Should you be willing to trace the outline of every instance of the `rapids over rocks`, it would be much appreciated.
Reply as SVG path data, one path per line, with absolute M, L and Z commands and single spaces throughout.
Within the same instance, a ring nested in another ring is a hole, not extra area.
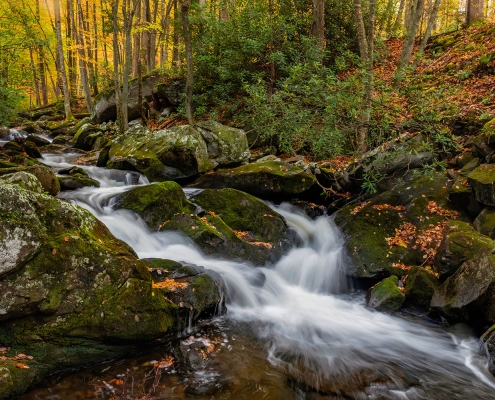
M 106 225 L 114 235 L 128 243 L 141 258 L 162 258 L 200 265 L 221 275 L 226 283 L 228 314 L 219 317 L 196 335 L 222 338 L 215 364 L 182 378 L 175 370 L 161 376 L 162 382 L 154 393 L 155 398 L 180 399 L 192 397 L 214 399 L 328 399 L 332 398 L 415 399 L 493 399 L 495 395 L 495 381 L 489 373 L 477 339 L 464 327 L 448 330 L 410 315 L 393 316 L 366 308 L 362 293 L 354 291 L 343 273 L 345 261 L 342 249 L 343 241 L 331 218 L 324 216 L 311 220 L 289 204 L 273 206 L 298 234 L 300 243 L 275 264 L 256 269 L 250 263 L 207 257 L 186 237 L 170 232 L 150 232 L 144 222 L 127 210 L 112 210 L 112 197 L 136 185 L 150 184 L 147 179 L 137 173 L 84 167 L 91 177 L 100 182 L 100 188 L 87 188 L 61 193 L 59 197 L 72 201 L 89 210 Z M 85 390 L 130 370 L 134 371 L 136 380 L 145 379 L 146 362 L 166 351 L 155 348 L 129 359 L 56 378 L 22 396 L 23 400 L 43 398 L 47 399 L 84 398 Z M 45 155 L 45 163 L 56 169 L 71 167 L 71 156 Z M 186 389 L 194 380 L 197 387 L 212 385 L 217 389 L 192 392 Z M 111 384 L 105 382 L 98 398 L 112 398 Z

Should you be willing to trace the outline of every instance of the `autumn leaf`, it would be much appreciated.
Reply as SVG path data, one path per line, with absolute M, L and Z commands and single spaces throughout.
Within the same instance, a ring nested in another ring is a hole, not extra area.
M 17 363 L 16 366 L 16 368 L 23 369 L 29 369 L 29 366 L 23 363 Z

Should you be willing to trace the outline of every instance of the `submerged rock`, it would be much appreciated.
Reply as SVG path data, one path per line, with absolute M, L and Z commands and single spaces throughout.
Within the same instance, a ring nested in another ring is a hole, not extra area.
M 398 311 L 404 302 L 405 296 L 399 288 L 398 285 L 398 278 L 395 276 L 390 276 L 377 284 L 369 290 L 366 297 L 367 305 L 369 307 L 374 308 L 380 311 Z
M 192 186 L 199 188 L 210 188 L 214 189 L 231 188 L 243 191 L 255 196 L 263 198 L 288 198 L 297 196 L 303 194 L 313 188 L 316 184 L 316 178 L 310 174 L 293 165 L 278 161 L 267 161 L 264 162 L 246 165 L 235 168 L 225 169 L 218 170 L 212 173 L 206 174 L 199 178 Z

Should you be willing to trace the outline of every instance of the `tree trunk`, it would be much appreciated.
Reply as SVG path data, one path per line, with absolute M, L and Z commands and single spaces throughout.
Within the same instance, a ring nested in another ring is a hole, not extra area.
M 403 14 L 405 6 L 405 0 L 401 0 L 399 5 L 399 9 L 392 29 L 391 35 L 394 36 L 396 35 L 400 27 Z
M 138 73 L 138 68 L 140 55 L 141 45 L 141 32 L 137 32 L 133 34 L 134 47 L 133 45 L 132 69 L 132 77 L 136 77 Z M 136 10 L 136 17 L 139 22 L 141 22 L 141 2 L 138 2 L 138 4 Z
M 67 120 L 73 120 L 71 108 L 70 94 L 68 85 L 67 80 L 64 57 L 62 39 L 61 28 L 60 9 L 59 0 L 54 0 L 55 23 L 57 40 L 57 52 L 56 50 L 62 85 L 62 89 L 64 97 L 64 103 L 65 115 Z
M 376 0 L 370 0 L 369 5 L 369 17 L 368 32 L 366 32 L 363 16 L 362 5 L 361 0 L 354 0 L 354 16 L 358 35 L 358 39 L 361 58 L 363 63 L 364 79 L 363 103 L 361 109 L 359 125 L 356 134 L 357 154 L 362 154 L 366 152 L 367 148 L 367 142 L 369 126 L 371 118 L 372 102 L 374 80 L 373 77 L 373 60 L 374 44 L 375 28 L 376 6 Z
M 177 1 L 178 0 L 174 0 L 173 8 L 174 10 L 174 22 L 173 29 L 174 27 L 173 38 L 173 43 L 172 64 L 173 66 L 178 68 L 180 66 L 179 51 L 180 39 L 177 21 L 178 16 Z
M 192 47 L 190 31 L 189 26 L 189 16 L 190 0 L 183 0 L 181 7 L 181 13 L 183 29 L 183 34 L 185 43 L 186 51 L 187 76 L 186 85 L 186 113 L 189 125 L 193 125 L 194 123 L 192 108 L 193 80 L 193 62 Z
M 428 41 L 431 35 L 438 13 L 441 2 L 441 0 L 435 0 L 429 17 L 428 24 L 426 30 L 416 54 L 415 60 L 413 66 L 413 70 L 415 70 L 425 49 Z
M 476 22 L 481 20 L 484 19 L 484 0 L 468 0 L 467 6 L 467 10 L 466 25 L 469 26 Z
M 121 132 L 123 132 L 125 127 L 123 121 L 123 114 L 122 93 L 120 85 L 120 76 L 119 72 L 120 60 L 119 37 L 118 14 L 119 0 L 115 0 L 115 2 L 112 6 L 112 19 L 113 33 L 112 31 L 113 39 L 113 61 L 115 93 L 117 114 L 117 125 L 121 128 Z
M 397 71 L 395 77 L 395 84 L 398 85 L 403 80 L 405 70 L 409 64 L 413 49 L 415 40 L 418 30 L 420 22 L 423 12 L 425 0 L 413 0 L 414 2 L 413 14 L 411 16 L 411 20 L 409 25 L 409 29 L 406 34 L 399 62 Z
M 76 57 L 73 50 L 74 43 L 76 42 L 75 37 L 75 31 L 76 29 L 74 11 L 74 5 L 72 0 L 67 0 L 67 24 L 66 22 L 67 30 L 67 53 L 69 73 L 69 83 L 70 85 L 71 97 L 77 97 L 77 80 L 76 61 Z
M 323 0 L 312 0 L 313 4 L 313 11 L 312 36 L 317 39 L 318 46 L 322 49 L 325 47 L 325 11 L 324 7 L 325 1 Z
M 80 76 L 84 94 L 87 111 L 91 112 L 92 107 L 92 103 L 91 92 L 89 84 L 87 63 L 86 61 L 85 42 L 83 33 L 84 31 L 84 23 L 82 11 L 81 0 L 77 0 L 77 10 L 78 14 L 79 28 L 76 36 L 78 45 L 79 61 Z

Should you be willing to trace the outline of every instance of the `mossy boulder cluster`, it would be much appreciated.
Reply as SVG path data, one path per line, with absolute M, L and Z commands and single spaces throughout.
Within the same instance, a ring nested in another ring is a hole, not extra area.
M 211 170 L 219 166 L 239 165 L 246 162 L 249 158 L 249 151 L 245 134 L 242 130 L 227 127 L 213 121 L 209 121 L 193 126 L 185 125 L 172 128 L 167 130 L 151 131 L 140 126 L 133 127 L 126 134 L 116 138 L 101 152 L 99 165 L 117 169 L 129 169 L 141 172 L 152 182 L 178 179 L 191 177 Z
M 283 217 L 260 200 L 246 193 L 233 189 L 212 190 L 208 189 L 199 191 L 188 201 L 178 183 L 168 181 L 134 188 L 116 197 L 114 207 L 128 209 L 137 213 L 153 231 L 179 231 L 196 243 L 206 254 L 216 256 L 246 260 L 258 265 L 276 261 L 294 244 L 294 233 L 289 229 Z
M 223 298 L 220 277 L 207 275 L 203 269 L 189 267 L 184 270 L 180 264 L 170 262 L 174 268 L 166 267 L 160 276 L 152 276 L 153 271 L 166 261 L 155 261 L 151 264 L 138 259 L 131 248 L 116 238 L 89 212 L 79 207 L 39 192 L 40 184 L 18 172 L 0 185 L 0 290 L 2 294 L 0 301 L 0 343 L 11 349 L 4 355 L 9 359 L 1 365 L 0 398 L 14 397 L 47 374 L 65 368 L 87 365 L 123 354 L 136 342 L 153 339 L 173 332 L 189 323 L 189 313 L 193 311 L 193 321 L 209 311 L 218 309 Z M 29 368 L 19 369 L 9 358 L 20 352 L 33 358 L 25 361 Z M 186 303 L 179 302 L 179 298 L 187 299 Z

